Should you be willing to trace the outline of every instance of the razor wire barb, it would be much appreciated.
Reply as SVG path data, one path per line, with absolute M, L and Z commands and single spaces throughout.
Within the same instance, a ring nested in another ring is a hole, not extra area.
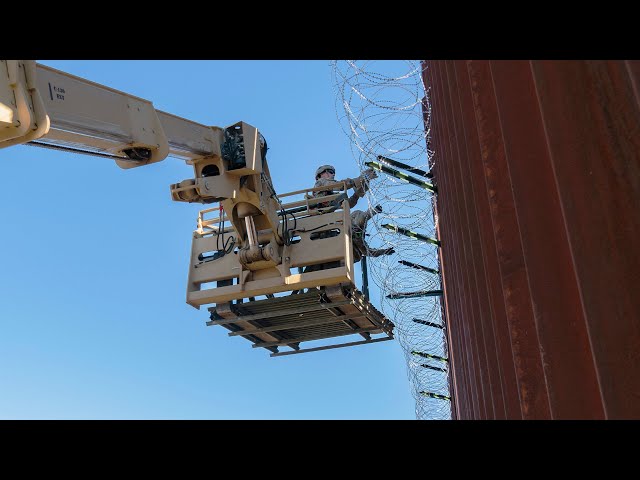
M 383 210 L 368 221 L 366 241 L 370 248 L 394 248 L 395 254 L 368 258 L 369 280 L 379 286 L 382 312 L 396 325 L 395 333 L 406 360 L 408 377 L 415 402 L 417 419 L 451 419 L 447 330 L 443 314 L 438 248 L 439 242 L 435 242 L 437 218 L 434 214 L 436 195 L 426 176 L 436 160 L 430 147 L 431 113 L 428 90 L 423 83 L 421 61 L 378 61 L 349 60 L 330 62 L 338 120 L 344 132 L 349 138 L 353 156 L 361 171 L 371 166 L 379 176 L 371 182 L 366 197 L 369 210 L 380 204 Z

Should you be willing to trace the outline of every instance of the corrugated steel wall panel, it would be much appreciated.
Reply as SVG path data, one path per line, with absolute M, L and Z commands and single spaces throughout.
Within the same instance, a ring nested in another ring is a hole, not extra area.
M 436 203 L 445 306 L 449 338 L 452 390 L 456 419 L 640 418 L 640 287 L 640 256 L 635 243 L 640 236 L 640 61 L 425 61 L 424 80 L 429 90 L 432 112 L 431 149 L 435 151 L 434 178 L 439 190 Z

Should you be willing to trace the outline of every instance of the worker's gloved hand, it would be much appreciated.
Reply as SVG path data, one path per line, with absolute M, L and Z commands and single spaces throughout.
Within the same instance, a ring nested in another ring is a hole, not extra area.
M 368 168 L 362 172 L 361 177 L 362 177 L 367 180 L 371 180 L 375 178 L 377 178 L 377 174 L 372 168 Z
M 356 179 L 355 184 L 356 185 L 355 192 L 358 197 L 362 198 L 369 189 L 369 181 L 372 179 L 377 178 L 377 173 L 371 168 L 367 168 L 369 169 L 364 170 L 360 176 Z

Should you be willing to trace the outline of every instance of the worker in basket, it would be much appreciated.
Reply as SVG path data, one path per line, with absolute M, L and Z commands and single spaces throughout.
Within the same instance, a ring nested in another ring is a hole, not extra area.
M 351 211 L 352 240 L 354 256 L 354 262 L 360 261 L 363 256 L 376 257 L 383 255 L 389 255 L 395 253 L 394 248 L 370 248 L 365 241 L 365 233 L 368 220 L 374 215 L 382 211 L 382 207 L 377 204 L 374 208 L 366 211 L 356 210 Z M 345 182 L 347 189 L 354 189 L 354 193 L 348 198 L 350 208 L 354 207 L 359 199 L 363 197 L 369 188 L 369 181 L 377 177 L 376 172 L 370 168 L 366 169 L 360 176 L 354 179 L 348 178 L 336 182 L 335 177 L 336 169 L 331 165 L 322 165 L 315 171 L 315 183 L 314 187 L 320 187 L 325 186 L 339 182 Z M 320 197 L 334 194 L 335 192 L 330 189 L 313 192 L 313 197 Z M 329 202 L 319 202 L 316 207 L 319 208 L 326 208 L 330 206 Z

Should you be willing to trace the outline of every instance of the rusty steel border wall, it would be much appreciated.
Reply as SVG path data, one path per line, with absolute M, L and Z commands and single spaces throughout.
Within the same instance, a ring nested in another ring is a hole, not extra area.
M 640 419 L 640 61 L 520 61 L 423 61 L 423 76 L 431 104 L 431 149 L 435 152 L 433 174 L 439 192 L 436 201 L 441 266 L 451 363 L 451 387 L 456 419 Z

